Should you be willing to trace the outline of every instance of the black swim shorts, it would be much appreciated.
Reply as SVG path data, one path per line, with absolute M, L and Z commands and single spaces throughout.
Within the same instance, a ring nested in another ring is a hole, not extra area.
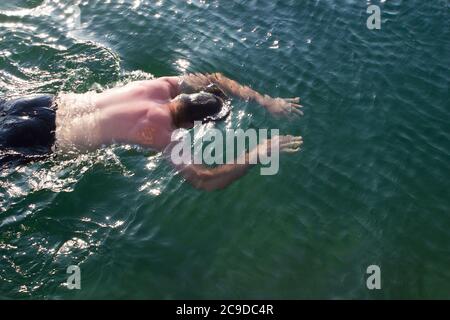
M 0 97 L 0 166 L 12 161 L 17 161 L 21 162 L 45 158 L 49 156 L 52 152 L 52 148 L 55 142 L 56 116 L 56 110 L 55 97 L 52 95 L 37 95 L 28 97 L 9 100 L 2 100 Z

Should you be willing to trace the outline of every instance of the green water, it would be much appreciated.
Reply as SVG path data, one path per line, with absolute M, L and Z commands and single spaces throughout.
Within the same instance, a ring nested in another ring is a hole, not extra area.
M 0 97 L 42 92 L 99 90 L 132 80 L 191 72 L 219 72 L 273 96 L 302 96 L 305 116 L 298 120 L 275 120 L 255 105 L 235 101 L 230 124 L 237 128 L 279 128 L 282 134 L 302 134 L 305 144 L 301 153 L 282 158 L 279 175 L 262 177 L 256 169 L 224 191 L 208 193 L 192 189 L 159 155 L 133 147 L 115 146 L 73 158 L 42 162 L 0 172 L 0 298 L 82 298 L 194 298 L 353 298 L 376 299 L 403 298 L 450 298 L 450 140 L 449 79 L 450 69 L 449 0 L 391 0 L 370 2 L 381 6 L 382 30 L 367 30 L 366 23 L 368 2 L 352 0 L 270 1 L 149 1 L 67 1 L 17 0 L 0 3 Z M 373 263 L 381 267 L 382 290 L 369 291 L 366 287 L 366 268 Z M 82 290 L 68 290 L 65 285 L 68 265 L 80 265 Z

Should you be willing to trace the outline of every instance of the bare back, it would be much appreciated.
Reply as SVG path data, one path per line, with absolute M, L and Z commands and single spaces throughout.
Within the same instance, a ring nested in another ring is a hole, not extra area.
M 58 97 L 57 126 L 56 132 L 57 144 L 62 149 L 72 146 L 82 149 L 90 149 L 97 148 L 102 145 L 114 143 L 124 143 L 137 144 L 158 150 L 162 150 L 170 141 L 171 134 L 174 129 L 168 103 L 178 93 L 174 91 L 175 80 L 167 81 L 166 77 L 153 80 L 134 82 L 124 86 L 107 90 L 101 93 L 90 92 L 83 94 L 62 94 Z

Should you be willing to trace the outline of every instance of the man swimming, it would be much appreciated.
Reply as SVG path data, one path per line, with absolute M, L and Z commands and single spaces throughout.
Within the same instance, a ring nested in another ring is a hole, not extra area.
M 162 152 L 171 142 L 171 137 L 174 130 L 182 128 L 188 129 L 193 127 L 195 121 L 218 121 L 226 117 L 229 111 L 223 106 L 228 94 L 257 102 L 275 116 L 301 114 L 299 98 L 286 99 L 274 98 L 258 93 L 247 86 L 243 86 L 219 73 L 212 74 L 190 74 L 178 77 L 162 77 L 152 80 L 138 81 L 99 93 L 46 95 L 42 95 L 5 101 L 0 99 L 0 164 L 16 159 L 24 159 L 31 160 L 44 158 L 56 150 L 90 150 L 114 143 L 135 144 Z M 224 188 L 246 173 L 251 164 L 250 158 L 258 157 L 258 152 L 270 150 L 269 139 L 244 155 L 246 162 L 242 164 L 226 164 L 213 168 L 192 164 L 186 166 L 180 171 L 187 180 L 197 188 L 208 190 Z M 297 152 L 302 142 L 302 138 L 288 135 L 273 137 L 279 144 L 279 152 Z

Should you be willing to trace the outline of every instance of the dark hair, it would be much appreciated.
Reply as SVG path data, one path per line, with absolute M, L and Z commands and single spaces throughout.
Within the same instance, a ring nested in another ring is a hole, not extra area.
M 203 92 L 192 94 L 182 94 L 177 97 L 180 104 L 176 112 L 173 116 L 175 126 L 180 128 L 182 124 L 189 123 L 193 123 L 196 121 L 202 121 L 203 123 L 211 121 L 218 121 L 224 119 L 229 114 L 229 110 L 222 110 L 224 106 L 224 100 L 219 94 L 215 94 L 211 92 L 204 92 L 207 90 L 212 91 L 209 87 Z M 224 116 L 222 111 L 227 111 Z M 223 97 L 227 97 L 224 94 Z

